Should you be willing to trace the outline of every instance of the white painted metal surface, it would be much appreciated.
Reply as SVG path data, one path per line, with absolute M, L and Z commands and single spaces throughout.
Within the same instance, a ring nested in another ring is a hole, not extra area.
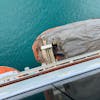
M 98 59 L 91 60 L 86 62 L 84 62 L 80 64 L 74 65 L 70 67 L 61 69 L 56 71 L 52 72 L 39 76 L 29 79 L 19 82 L 13 84 L 0 88 L 0 100 L 4 100 L 2 99 L 9 100 L 17 100 L 28 96 L 31 95 L 41 92 L 48 89 L 52 88 L 52 84 L 55 84 L 57 86 L 73 81 L 86 77 L 90 75 L 92 75 L 100 72 L 100 58 L 96 58 Z
M 71 64 L 77 62 L 75 61 L 80 61 L 85 59 L 97 56 L 100 56 L 100 50 L 96 50 L 98 51 L 88 53 L 74 57 L 60 61 L 58 61 L 54 63 L 42 66 L 41 66 L 34 68 L 30 69 L 20 72 L 16 75 L 17 74 L 13 74 L 9 76 L 2 77 L 0 80 L 0 88 L 1 86 L 1 85 L 12 81 L 16 81 L 16 80 L 20 79 L 33 75 L 38 74 L 45 71 L 52 69 L 57 68 L 60 66 L 60 67 L 66 65 L 67 64 Z M 87 61 L 86 59 L 85 61 Z

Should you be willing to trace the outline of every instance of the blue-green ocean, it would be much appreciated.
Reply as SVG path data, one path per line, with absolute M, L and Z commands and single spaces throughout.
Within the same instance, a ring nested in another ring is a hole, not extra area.
M 34 57 L 32 50 L 32 45 L 38 35 L 42 32 L 50 28 L 57 26 L 62 25 L 73 22 L 87 19 L 94 18 L 100 18 L 100 0 L 0 0 L 0 65 L 4 65 L 9 66 L 16 68 L 21 71 L 23 70 L 25 66 L 29 66 L 31 68 L 35 67 L 39 65 L 39 63 L 37 63 Z M 43 92 L 34 96 L 29 97 L 23 100 L 44 100 Z

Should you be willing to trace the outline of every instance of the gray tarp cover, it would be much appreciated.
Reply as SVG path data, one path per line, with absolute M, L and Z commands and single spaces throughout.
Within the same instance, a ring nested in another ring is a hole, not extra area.
M 73 23 L 65 25 L 49 30 L 46 31 L 41 34 L 40 37 L 44 37 L 48 39 L 48 43 L 51 43 L 53 39 L 57 39 L 61 41 L 64 51 L 65 52 L 67 56 L 66 57 L 76 56 L 77 55 L 89 52 L 97 50 L 100 50 L 100 19 L 89 19 L 91 20 L 87 20 Z M 100 100 L 100 74 L 99 74 L 92 77 L 84 79 L 79 80 L 75 82 L 69 84 L 69 88 L 68 89 L 70 93 L 71 96 L 75 98 L 75 100 Z M 66 86 L 67 88 L 67 85 Z

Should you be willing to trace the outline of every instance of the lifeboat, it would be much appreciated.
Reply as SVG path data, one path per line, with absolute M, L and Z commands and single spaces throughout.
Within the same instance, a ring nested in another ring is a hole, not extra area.
M 19 71 L 13 68 L 6 66 L 0 66 L 0 78 L 2 78 L 12 75 L 19 73 Z
M 72 23 L 60 26 L 50 29 L 47 30 L 40 34 L 35 41 L 32 47 L 36 60 L 43 64 L 43 63 L 48 64 L 53 63 L 53 62 L 65 59 L 76 56 L 90 52 L 97 51 L 95 50 L 100 50 L 100 19 L 88 19 L 90 20 L 86 20 Z

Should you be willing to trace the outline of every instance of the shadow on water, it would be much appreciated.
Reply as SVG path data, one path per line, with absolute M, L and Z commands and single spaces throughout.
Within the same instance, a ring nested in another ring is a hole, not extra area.
M 28 97 L 21 100 L 44 100 L 45 98 L 43 95 L 43 93 L 38 93 L 40 94 L 37 94 L 33 96 Z

